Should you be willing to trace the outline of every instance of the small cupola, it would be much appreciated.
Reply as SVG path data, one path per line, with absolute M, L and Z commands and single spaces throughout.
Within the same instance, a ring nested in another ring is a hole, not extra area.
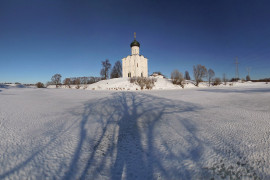
M 130 45 L 130 47 L 136 46 L 140 47 L 140 43 L 137 41 L 136 40 L 136 33 L 134 33 L 134 40 Z

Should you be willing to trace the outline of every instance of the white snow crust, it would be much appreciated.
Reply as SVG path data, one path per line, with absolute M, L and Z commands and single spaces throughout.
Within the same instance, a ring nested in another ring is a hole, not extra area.
M 5 86 L 0 86 L 0 179 L 160 179 L 220 179 L 224 178 L 245 179 L 270 179 L 270 85 L 263 83 L 237 83 L 232 86 L 207 87 L 206 85 L 198 88 L 194 87 L 182 89 L 167 84 L 170 88 L 166 87 L 166 80 L 159 78 L 161 84 L 151 91 L 138 91 L 132 86 L 121 84 L 123 80 L 116 79 L 111 84 L 107 81 L 97 83 L 86 88 L 90 90 L 24 88 Z M 120 88 L 118 84 L 135 91 L 109 91 L 105 88 Z M 99 86 L 102 91 L 96 91 Z M 108 83 L 106 87 L 103 83 Z

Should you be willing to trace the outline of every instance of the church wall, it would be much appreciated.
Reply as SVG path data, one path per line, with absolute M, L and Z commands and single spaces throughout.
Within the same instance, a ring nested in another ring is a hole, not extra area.
M 128 74 L 131 73 L 131 77 L 141 77 L 141 74 L 143 74 L 143 77 L 148 77 L 148 59 L 141 55 L 139 55 L 139 50 L 140 50 L 139 46 L 135 45 L 134 44 L 131 48 L 131 55 L 127 56 L 127 57 L 122 59 L 122 77 L 128 77 Z
M 141 77 L 141 73 L 143 73 L 143 77 L 148 77 L 148 61 L 145 57 L 138 55 L 134 55 L 130 56 L 126 56 L 128 57 L 122 59 L 123 73 L 123 77 L 128 77 L 128 73 L 130 72 L 132 77 L 136 76 L 137 77 Z M 138 68 L 137 66 L 138 64 Z
M 131 49 L 131 53 L 132 55 L 139 54 L 139 47 L 135 46 L 134 45 Z

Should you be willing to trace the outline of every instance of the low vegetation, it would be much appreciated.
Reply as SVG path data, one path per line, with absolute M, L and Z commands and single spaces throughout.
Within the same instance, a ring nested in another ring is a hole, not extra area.
M 182 73 L 177 70 L 174 70 L 171 74 L 171 79 L 173 84 L 180 85 L 183 89 L 184 87 L 184 79 Z
M 214 79 L 213 85 L 216 86 L 221 84 L 221 79 L 217 77 Z
M 43 83 L 39 82 L 37 84 L 36 82 L 36 87 L 39 88 L 44 88 L 45 87 Z
M 138 77 L 133 77 L 131 78 L 130 79 L 130 83 L 134 83 L 140 86 L 141 90 L 146 89 L 151 89 L 153 88 L 156 81 L 156 79 L 154 78 Z

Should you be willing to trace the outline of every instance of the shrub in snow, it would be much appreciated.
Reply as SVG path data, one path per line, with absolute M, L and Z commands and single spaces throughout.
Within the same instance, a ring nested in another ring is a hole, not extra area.
M 134 83 L 140 86 L 141 90 L 145 89 L 143 88 L 147 89 L 151 89 L 153 88 L 156 81 L 157 80 L 153 78 L 137 77 L 133 77 L 131 78 L 130 79 L 130 83 Z
M 183 89 L 184 87 L 184 82 L 183 84 L 184 80 L 182 73 L 177 70 L 174 70 L 171 74 L 171 79 L 173 84 L 175 84 L 180 85 Z
M 216 86 L 221 84 L 221 79 L 219 78 L 215 78 L 214 81 L 213 85 Z
M 36 87 L 39 88 L 44 88 L 45 87 L 43 83 L 39 82 L 37 84 L 36 82 Z
M 79 89 L 80 87 L 80 80 L 78 79 L 77 78 L 75 82 L 76 86 L 76 89 Z

